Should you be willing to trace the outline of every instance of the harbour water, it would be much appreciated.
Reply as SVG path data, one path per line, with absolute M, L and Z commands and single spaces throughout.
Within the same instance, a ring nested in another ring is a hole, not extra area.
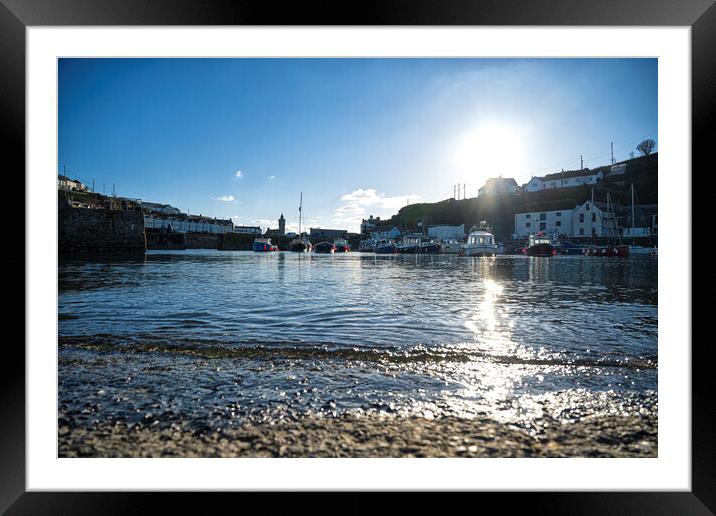
M 452 255 L 410 255 L 267 253 L 196 250 L 151 252 L 135 260 L 62 260 L 59 267 L 59 415 L 62 426 L 85 427 L 102 423 L 212 430 L 305 417 L 339 417 L 346 414 L 384 414 L 428 419 L 488 417 L 538 434 L 544 426 L 603 415 L 655 416 L 657 409 L 657 258 L 646 256 L 624 258 L 499 256 L 494 258 L 463 258 Z

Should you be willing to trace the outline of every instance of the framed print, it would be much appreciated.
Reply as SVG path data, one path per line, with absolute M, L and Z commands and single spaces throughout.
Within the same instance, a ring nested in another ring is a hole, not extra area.
M 599 513 L 614 511 L 709 514 L 716 507 L 707 362 L 691 340 L 691 168 L 705 153 L 713 96 L 716 8 L 709 2 L 623 4 L 611 11 L 584 3 L 553 1 L 550 9 L 486 3 L 451 8 L 424 3 L 376 4 L 349 19 L 323 6 L 273 12 L 252 2 L 118 4 L 2 0 L 3 121 L 18 165 L 26 171 L 26 350 L 4 367 L 2 508 L 11 514 L 136 508 L 137 497 L 112 491 L 278 491 L 282 490 L 529 491 L 530 510 Z

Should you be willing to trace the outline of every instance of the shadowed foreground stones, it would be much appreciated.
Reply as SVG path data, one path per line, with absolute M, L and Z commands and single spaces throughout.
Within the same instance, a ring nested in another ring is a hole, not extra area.
M 489 419 L 438 418 L 433 420 L 390 416 L 343 416 L 335 418 L 308 418 L 285 421 L 272 425 L 251 425 L 219 432 L 200 433 L 172 428 L 143 427 L 131 429 L 122 424 L 100 423 L 88 428 L 59 425 L 59 457 L 657 457 L 657 417 L 603 416 L 566 424 L 555 423 L 534 436 L 525 430 Z

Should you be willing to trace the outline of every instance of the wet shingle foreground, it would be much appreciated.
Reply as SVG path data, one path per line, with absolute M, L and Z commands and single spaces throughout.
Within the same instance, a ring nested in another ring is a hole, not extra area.
M 655 416 L 601 416 L 568 423 L 556 422 L 541 429 L 538 434 L 487 418 L 462 419 L 449 417 L 432 419 L 392 416 L 358 416 L 346 415 L 335 418 L 299 418 L 272 424 L 248 425 L 219 432 L 199 432 L 177 428 L 163 428 L 148 426 L 129 427 L 123 423 L 114 424 L 103 422 L 90 427 L 71 427 L 63 424 L 59 428 L 59 457 L 657 457 L 657 420 Z

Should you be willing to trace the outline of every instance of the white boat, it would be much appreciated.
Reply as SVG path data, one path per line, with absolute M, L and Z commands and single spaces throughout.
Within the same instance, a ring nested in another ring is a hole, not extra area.
M 455 240 L 447 240 L 442 243 L 440 250 L 440 253 L 451 254 L 458 254 L 461 249 L 463 244 Z
M 486 231 L 474 231 L 469 234 L 466 244 L 463 244 L 459 254 L 462 256 L 495 256 L 497 253 L 497 246 L 495 243 L 494 236 L 490 233 Z
M 654 247 L 649 247 L 630 245 L 629 248 L 629 255 L 648 255 L 655 254 L 656 251 Z

